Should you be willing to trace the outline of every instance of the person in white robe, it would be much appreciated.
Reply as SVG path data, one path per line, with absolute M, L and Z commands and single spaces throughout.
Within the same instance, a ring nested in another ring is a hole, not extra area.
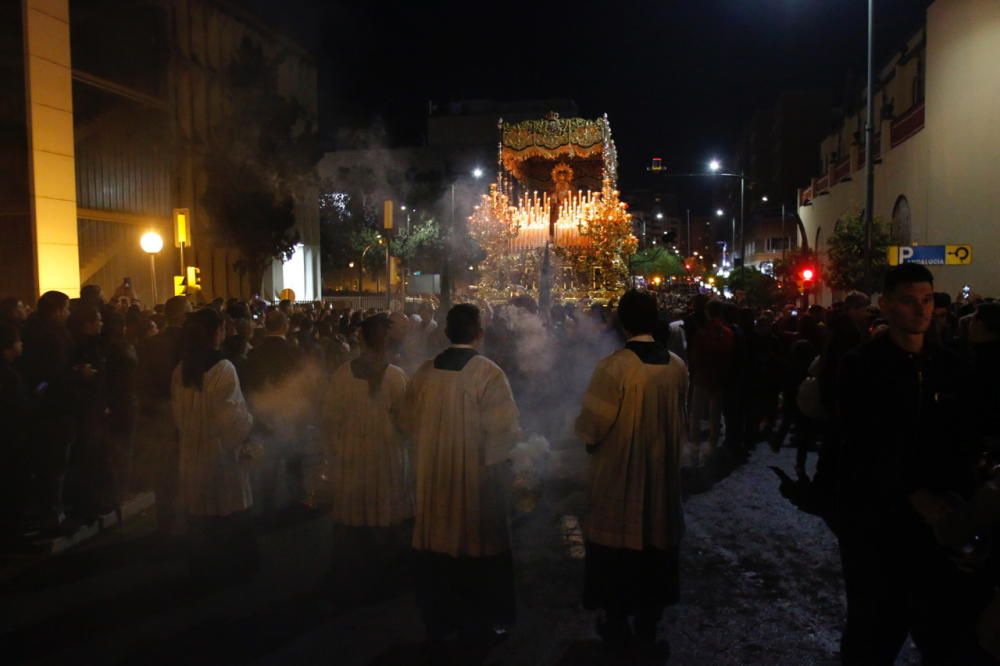
M 385 316 L 377 315 L 364 321 L 360 331 L 363 350 L 359 358 L 341 366 L 332 378 L 324 401 L 324 436 L 330 457 L 328 471 L 332 494 L 331 520 L 338 525 L 361 527 L 391 527 L 413 518 L 412 489 L 407 441 L 402 424 L 402 413 L 407 383 L 407 376 L 399 366 L 388 364 L 386 335 L 394 324 Z
M 418 560 L 418 600 L 430 641 L 441 640 L 458 630 L 465 640 L 493 642 L 514 620 L 513 567 L 508 519 L 509 455 L 520 436 L 519 415 L 507 378 L 498 366 L 475 350 L 484 337 L 479 309 L 473 305 L 461 303 L 448 312 L 446 332 L 452 346 L 420 367 L 410 384 L 407 396 L 406 419 L 414 441 L 416 494 L 413 544 Z
M 253 421 L 243 396 L 235 367 L 218 351 L 226 332 L 221 316 L 212 309 L 202 309 L 187 316 L 182 333 L 181 361 L 172 373 L 171 406 L 180 441 L 180 498 L 192 535 L 191 569 L 194 576 L 217 581 L 227 578 L 251 575 L 256 567 L 256 547 L 252 532 L 244 518 L 252 504 L 246 443 Z
M 685 427 L 685 405 L 688 378 L 684 362 L 651 337 L 658 319 L 656 298 L 651 293 L 632 290 L 621 298 L 618 317 L 629 339 L 624 348 L 599 361 L 583 399 L 582 409 L 576 421 L 576 431 L 590 453 L 588 490 L 589 512 L 584 522 L 586 553 L 584 606 L 604 612 L 597 631 L 608 643 L 620 645 L 633 639 L 642 648 L 655 649 L 656 627 L 666 605 L 676 602 L 678 584 L 677 553 L 683 531 L 680 474 L 680 455 Z M 634 631 L 629 625 L 630 616 L 634 621 Z
M 388 336 L 396 324 L 383 314 L 370 317 L 362 322 L 360 329 L 362 351 L 360 357 L 341 366 L 333 375 L 324 400 L 323 417 L 323 435 L 328 453 L 328 475 L 331 491 L 331 516 L 334 527 L 333 569 L 329 583 L 342 597 L 349 590 L 361 593 L 389 583 L 404 555 L 408 555 L 413 515 L 412 474 L 408 444 L 402 425 L 402 413 L 408 379 L 403 370 L 388 361 Z

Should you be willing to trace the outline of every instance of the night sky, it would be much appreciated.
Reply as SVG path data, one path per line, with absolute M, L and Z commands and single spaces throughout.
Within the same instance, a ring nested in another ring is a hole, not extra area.
M 625 175 L 658 154 L 671 170 L 698 169 L 709 155 L 726 157 L 756 106 L 769 104 L 781 90 L 824 86 L 842 97 L 851 71 L 857 87 L 864 83 L 866 0 L 639 0 L 556 2 L 320 2 L 316 0 L 255 1 L 251 3 L 317 50 L 320 70 L 322 129 L 332 148 L 341 127 L 384 127 L 390 144 L 420 143 L 429 100 L 567 98 L 576 100 L 584 117 L 609 113 Z M 876 36 L 880 61 L 887 58 L 921 22 L 927 0 L 876 0 Z

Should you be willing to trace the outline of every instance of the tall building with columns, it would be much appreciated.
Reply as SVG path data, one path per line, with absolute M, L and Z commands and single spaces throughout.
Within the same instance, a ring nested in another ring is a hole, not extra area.
M 181 271 L 172 222 L 172 209 L 189 208 L 193 226 L 185 263 L 200 268 L 203 297 L 248 296 L 256 288 L 234 268 L 240 252 L 219 242 L 200 200 L 207 184 L 202 158 L 210 148 L 213 131 L 227 120 L 227 67 L 245 39 L 279 63 L 278 92 L 300 103 L 314 125 L 317 117 L 317 74 L 314 59 L 303 47 L 232 3 L 221 0 L 25 0 L 1 3 L 0 14 L 0 167 L 6 176 L 0 184 L 0 295 L 17 295 L 29 301 L 51 288 L 76 296 L 82 284 L 100 284 L 108 293 L 129 276 L 143 302 L 152 303 L 153 280 L 149 257 L 140 248 L 139 237 L 152 230 L 164 238 L 164 249 L 153 258 L 158 301 L 173 292 L 173 276 Z M 265 273 L 262 288 L 266 298 L 291 285 L 301 300 L 319 298 L 319 234 L 317 192 L 297 193 L 296 226 L 301 242 L 291 260 Z

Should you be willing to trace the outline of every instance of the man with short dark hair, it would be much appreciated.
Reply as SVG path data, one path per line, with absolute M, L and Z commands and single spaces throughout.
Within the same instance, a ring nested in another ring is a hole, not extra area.
M 19 328 L 9 323 L 0 322 L 0 418 L 4 431 L 4 441 L 0 449 L 0 536 L 11 536 L 21 527 L 21 519 L 26 500 L 28 471 L 27 460 L 27 433 L 30 420 L 30 403 L 28 391 L 16 362 L 23 350 Z
M 177 507 L 180 466 L 178 437 L 170 410 L 170 392 L 173 372 L 180 359 L 180 350 L 182 327 L 192 308 L 186 296 L 173 296 L 164 303 L 165 326 L 158 334 L 139 340 L 137 347 L 136 387 L 140 405 L 139 430 L 143 435 L 137 440 L 138 476 L 152 484 L 156 496 L 157 528 L 162 535 L 169 535 L 174 529 L 177 522 Z
M 680 456 L 686 423 L 687 370 L 682 360 L 652 338 L 658 319 L 657 301 L 653 293 L 630 290 L 621 299 L 617 315 L 629 339 L 624 348 L 601 360 L 594 371 L 576 422 L 576 432 L 590 452 L 589 514 L 584 523 L 586 542 L 584 606 L 604 612 L 597 631 L 609 643 L 623 648 L 633 637 L 628 618 L 634 617 L 634 637 L 640 649 L 655 657 L 657 627 L 664 608 L 678 600 L 678 550 L 683 529 L 680 475 Z
M 416 493 L 413 547 L 417 552 L 419 569 L 417 597 L 429 639 L 434 645 L 458 630 L 465 640 L 484 645 L 494 642 L 515 619 L 512 558 L 506 494 L 508 456 L 519 436 L 519 414 L 507 379 L 500 367 L 477 352 L 483 336 L 479 309 L 472 304 L 455 305 L 447 315 L 446 333 L 452 345 L 432 360 L 425 362 L 414 376 L 407 393 L 406 422 L 414 440 Z
M 690 441 L 695 450 L 695 458 L 699 457 L 696 450 L 701 440 L 701 419 L 707 416 L 709 423 L 709 454 L 717 446 L 721 431 L 723 399 L 727 384 L 730 379 L 737 340 L 733 332 L 724 322 L 724 304 L 717 300 L 711 300 L 704 305 L 705 323 L 698 327 L 691 341 L 689 356 L 691 381 L 693 385 L 690 421 Z M 726 423 L 727 430 L 738 425 Z
M 303 354 L 300 348 L 288 339 L 290 324 L 288 315 L 281 309 L 271 309 L 265 316 L 265 338 L 247 354 L 241 378 L 247 401 L 255 415 L 255 431 L 267 441 L 263 459 L 258 462 L 256 473 L 255 503 L 266 516 L 279 508 L 278 488 L 283 468 L 287 469 L 290 494 L 293 500 L 300 500 L 304 491 L 302 475 L 302 452 L 298 434 L 290 424 L 272 409 L 264 410 L 261 405 L 270 396 L 275 396 L 290 378 L 303 367 Z M 269 399 L 269 406 L 275 402 Z
M 40 297 L 36 312 L 27 321 L 24 332 L 24 377 L 30 391 L 36 396 L 38 411 L 33 419 L 31 437 L 35 442 L 35 469 L 40 483 L 45 527 L 58 529 L 65 517 L 63 503 L 64 482 L 75 435 L 75 412 L 77 373 L 73 368 L 75 345 L 66 324 L 70 314 L 70 298 L 62 292 L 48 291 Z
M 848 605 L 842 652 L 845 664 L 891 664 L 909 632 L 928 664 L 962 663 L 955 655 L 959 644 L 970 632 L 977 611 L 975 591 L 968 586 L 972 578 L 961 575 L 934 541 L 932 527 L 948 511 L 947 494 L 972 492 L 974 451 L 970 434 L 965 432 L 968 378 L 959 357 L 928 338 L 934 307 L 933 278 L 927 267 L 908 263 L 887 270 L 879 306 L 888 323 L 888 331 L 847 354 L 842 361 L 839 401 L 842 441 L 837 473 L 837 519 Z

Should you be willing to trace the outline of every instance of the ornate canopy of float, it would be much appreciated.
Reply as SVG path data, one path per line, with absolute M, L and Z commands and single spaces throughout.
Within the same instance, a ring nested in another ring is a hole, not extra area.
M 607 117 L 595 119 L 561 118 L 554 112 L 543 119 L 508 124 L 500 121 L 499 175 L 470 217 L 470 233 L 483 250 L 484 258 L 480 265 L 480 290 L 488 296 L 503 297 L 519 290 L 546 299 L 548 292 L 567 297 L 611 297 L 623 291 L 627 277 L 627 260 L 636 247 L 631 218 L 617 188 L 617 156 Z

